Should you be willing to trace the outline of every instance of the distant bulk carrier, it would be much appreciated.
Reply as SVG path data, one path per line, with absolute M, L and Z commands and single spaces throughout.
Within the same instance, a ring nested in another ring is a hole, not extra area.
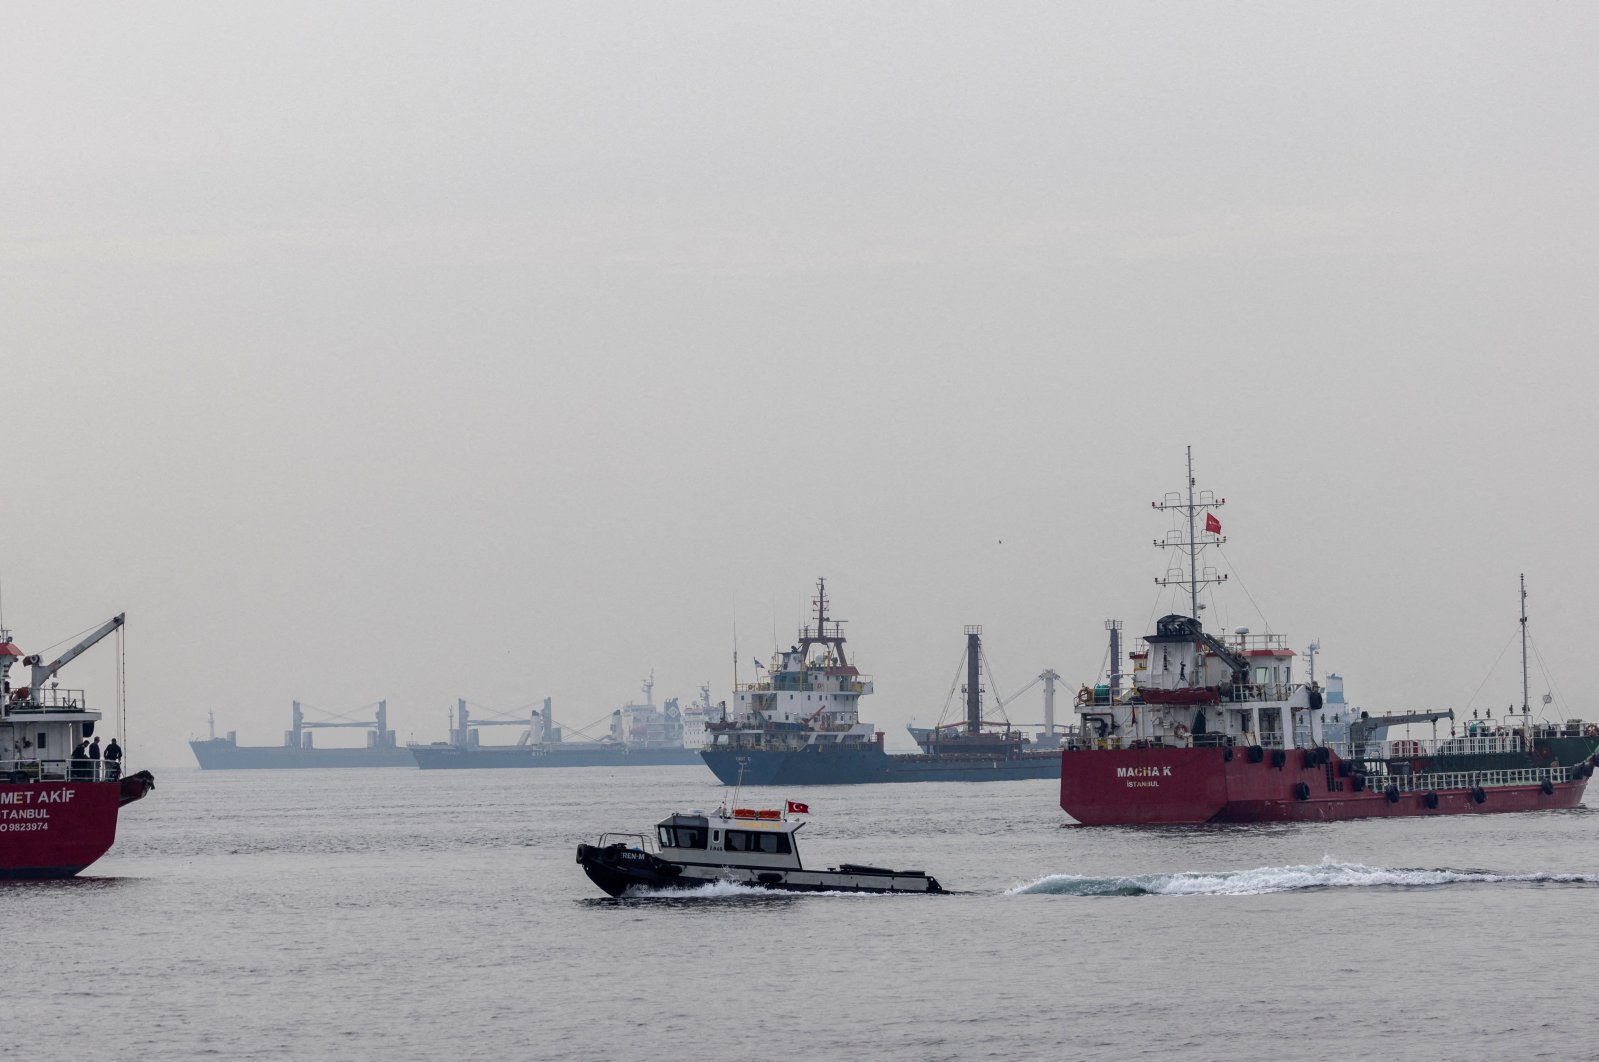
M 374 721 L 344 719 L 325 721 L 307 720 L 301 701 L 292 702 L 291 728 L 284 732 L 283 744 L 275 746 L 244 746 L 238 744 L 236 732 L 230 731 L 223 737 L 216 737 L 213 717 L 208 739 L 191 741 L 190 746 L 201 768 L 207 770 L 393 767 L 410 767 L 415 764 L 410 752 L 397 744 L 395 732 L 387 726 L 386 702 L 379 700 Z M 315 747 L 314 730 L 324 728 L 352 728 L 366 731 L 366 745 L 349 747 Z
M 1195 495 L 1190 452 L 1187 494 L 1171 494 L 1155 508 L 1178 512 L 1186 526 L 1156 545 L 1177 547 L 1186 557 L 1186 568 L 1159 582 L 1187 588 L 1191 615 L 1169 614 L 1158 620 L 1144 650 L 1133 654 L 1133 683 L 1124 691 L 1119 686 L 1119 654 L 1113 650 L 1111 683 L 1080 692 L 1077 703 L 1082 735 L 1063 752 L 1060 807 L 1083 825 L 1332 820 L 1372 817 L 1505 812 L 1568 808 L 1578 805 L 1599 753 L 1599 726 L 1584 722 L 1534 723 L 1527 702 L 1525 588 L 1522 593 L 1523 705 L 1502 721 L 1476 720 L 1443 738 L 1387 740 L 1388 727 L 1455 719 L 1450 710 L 1354 717 L 1326 696 L 1311 674 L 1301 683 L 1292 676 L 1292 653 L 1279 635 L 1252 635 L 1241 627 L 1230 641 L 1214 636 L 1200 622 L 1199 588 L 1226 579 L 1198 566 L 1199 553 L 1222 540 L 1220 522 L 1211 510 L 1224 503 L 1205 491 Z
M 687 766 L 699 763 L 698 746 L 704 740 L 705 722 L 710 712 L 708 687 L 701 687 L 700 701 L 681 711 L 676 698 L 668 698 L 662 706 L 653 701 L 654 674 L 643 682 L 644 704 L 626 704 L 610 713 L 610 732 L 598 740 L 569 740 L 554 722 L 549 697 L 531 715 L 519 719 L 473 718 L 467 701 L 459 701 L 450 732 L 450 742 L 408 746 L 408 752 L 422 769 Z M 479 726 L 517 725 L 525 728 L 514 744 L 486 745 L 479 743 Z

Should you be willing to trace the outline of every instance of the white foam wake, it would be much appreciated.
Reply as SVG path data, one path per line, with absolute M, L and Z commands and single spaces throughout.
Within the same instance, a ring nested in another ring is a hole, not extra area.
M 1255 868 L 1250 870 L 1102 877 L 1071 875 L 1050 875 L 1030 883 L 1018 885 L 1007 891 L 1009 895 L 1044 894 L 1082 896 L 1124 896 L 1253 895 L 1311 889 L 1378 887 L 1402 888 L 1433 887 L 1467 884 L 1594 884 L 1593 880 L 1579 875 L 1542 873 L 1506 874 L 1477 870 L 1375 867 L 1331 862 L 1312 865 Z
M 628 891 L 627 896 L 640 898 L 709 899 L 761 896 L 771 896 L 771 892 L 752 886 L 725 881 L 715 881 L 687 889 L 649 888 L 634 888 Z

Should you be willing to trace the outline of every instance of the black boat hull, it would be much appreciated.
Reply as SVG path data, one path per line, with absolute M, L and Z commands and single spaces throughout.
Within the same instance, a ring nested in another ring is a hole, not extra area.
M 940 893 L 944 891 L 936 879 L 920 871 L 897 871 L 846 864 L 833 871 L 687 866 L 671 863 L 652 854 L 617 843 L 602 847 L 584 844 L 578 845 L 576 859 L 590 879 L 611 897 L 619 897 L 632 888 L 656 890 L 691 889 L 722 882 L 780 892 L 842 892 L 875 894 L 906 893 Z

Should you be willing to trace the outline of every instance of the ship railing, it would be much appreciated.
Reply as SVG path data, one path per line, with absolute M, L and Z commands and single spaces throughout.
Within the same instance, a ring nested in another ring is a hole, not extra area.
M 81 781 L 114 780 L 118 775 L 115 762 L 42 757 L 0 758 L 0 781 L 20 782 L 43 781 Z
M 1375 787 L 1393 786 L 1401 792 L 1413 792 L 1467 789 L 1477 786 L 1488 788 L 1524 785 L 1538 785 L 1547 780 L 1554 784 L 1572 781 L 1572 767 L 1549 767 L 1419 774 L 1390 774 L 1386 776 L 1368 776 L 1368 783 Z
M 1271 702 L 1286 701 L 1298 690 L 1303 687 L 1303 683 L 1283 683 L 1247 683 L 1235 684 L 1226 688 L 1228 692 L 1228 700 L 1238 702 Z
M 81 689 L 53 688 L 46 688 L 30 690 L 26 701 L 5 700 L 6 715 L 67 711 L 86 711 L 86 702 L 85 691 Z
M 1495 734 L 1429 739 L 1391 739 L 1384 741 L 1370 741 L 1362 743 L 1361 751 L 1367 756 L 1386 756 L 1390 758 L 1401 759 L 1438 755 L 1479 755 L 1526 752 L 1527 746 L 1520 733 L 1499 735 Z
M 601 834 L 597 847 L 603 848 L 615 843 L 625 844 L 653 854 L 658 854 L 658 849 L 653 838 L 648 835 L 639 833 L 607 832 Z

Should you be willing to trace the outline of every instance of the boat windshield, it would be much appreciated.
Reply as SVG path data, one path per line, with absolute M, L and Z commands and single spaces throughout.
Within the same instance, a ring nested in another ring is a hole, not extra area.
M 706 831 L 705 827 L 659 825 L 658 835 L 661 846 L 691 849 L 707 849 Z
M 773 854 L 789 854 L 793 851 L 788 834 L 743 831 L 737 830 L 726 830 L 724 846 L 727 851 L 744 852 L 757 852 Z

